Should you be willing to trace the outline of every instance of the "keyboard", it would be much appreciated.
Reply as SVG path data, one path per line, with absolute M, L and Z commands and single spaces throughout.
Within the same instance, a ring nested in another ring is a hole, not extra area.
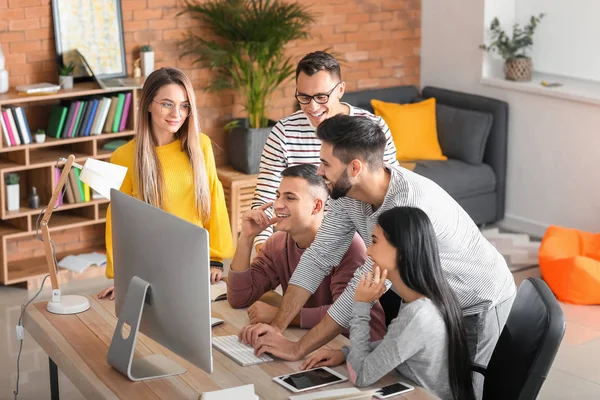
M 274 361 L 274 359 L 268 355 L 263 354 L 259 357 L 255 356 L 253 347 L 239 341 L 238 336 L 234 335 L 228 336 L 212 336 L 212 342 L 213 346 L 243 367 L 255 365 L 267 362 Z

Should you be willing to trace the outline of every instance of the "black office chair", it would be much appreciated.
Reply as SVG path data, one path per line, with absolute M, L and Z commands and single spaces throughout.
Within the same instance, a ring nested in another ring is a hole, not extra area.
M 520 286 L 505 326 L 495 347 L 487 368 L 475 364 L 473 370 L 484 375 L 483 400 L 528 400 L 536 398 L 547 376 L 557 352 L 565 331 L 565 321 L 560 305 L 547 285 L 543 280 L 536 278 L 527 278 Z

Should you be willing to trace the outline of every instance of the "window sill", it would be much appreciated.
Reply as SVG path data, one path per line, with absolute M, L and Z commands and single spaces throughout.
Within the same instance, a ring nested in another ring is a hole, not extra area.
M 481 82 L 483 85 L 512 90 L 536 94 L 573 101 L 591 104 L 600 105 L 600 82 L 541 73 L 534 72 L 531 82 L 517 82 L 505 80 L 503 77 L 497 77 L 493 76 L 487 77 L 482 77 Z M 562 83 L 563 86 L 557 87 L 546 87 L 541 85 L 541 81 Z

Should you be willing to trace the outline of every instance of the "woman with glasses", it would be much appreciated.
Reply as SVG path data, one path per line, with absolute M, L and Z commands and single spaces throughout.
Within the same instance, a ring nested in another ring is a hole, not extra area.
M 110 162 L 129 168 L 120 190 L 125 193 L 207 229 L 210 237 L 211 283 L 220 280 L 223 268 L 222 259 L 233 255 L 232 235 L 222 186 L 218 179 L 210 139 L 199 131 L 195 97 L 191 82 L 180 70 L 173 68 L 161 68 L 148 76 L 143 87 L 140 100 L 135 138 L 115 151 Z M 109 206 L 107 215 L 106 230 L 107 261 L 106 276 L 113 279 L 112 240 Z M 98 293 L 99 298 L 110 296 L 114 300 L 113 286 Z

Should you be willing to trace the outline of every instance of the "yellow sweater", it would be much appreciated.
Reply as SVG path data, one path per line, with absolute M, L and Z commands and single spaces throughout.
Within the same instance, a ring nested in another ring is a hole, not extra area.
M 165 184 L 164 210 L 208 230 L 210 241 L 210 258 L 214 261 L 220 261 L 224 258 L 230 258 L 233 254 L 233 246 L 231 230 L 222 186 L 218 178 L 210 138 L 200 133 L 200 144 L 203 155 L 207 173 L 209 189 L 211 196 L 211 210 L 208 222 L 205 227 L 197 214 L 193 183 L 193 172 L 188 156 L 181 149 L 181 141 L 177 140 L 170 144 L 156 147 L 158 157 L 162 170 Z M 120 190 L 125 193 L 134 197 L 138 198 L 138 189 L 133 178 L 135 139 L 116 150 L 111 157 L 111 162 L 129 168 Z M 106 229 L 106 239 L 107 255 L 106 276 L 111 279 L 114 277 L 112 251 L 111 211 L 109 205 L 107 214 Z

